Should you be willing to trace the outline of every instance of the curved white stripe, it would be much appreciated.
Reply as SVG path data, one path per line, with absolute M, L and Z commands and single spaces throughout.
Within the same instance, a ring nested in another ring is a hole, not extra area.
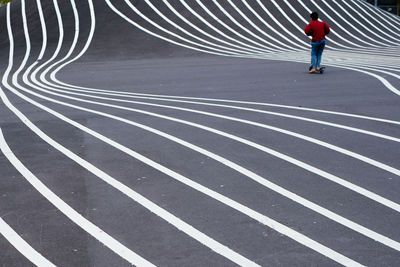
M 371 38 L 371 37 L 367 35 L 361 31 L 355 26 L 350 22 L 344 19 L 342 15 L 335 10 L 327 1 L 321 2 L 322 5 L 322 3 L 326 5 L 329 9 L 331 11 L 340 19 L 346 23 L 345 25 L 348 26 L 361 35 L 361 36 L 370 40 L 381 45 L 381 48 L 383 46 L 385 47 L 389 45 L 385 44 L 384 44 Z M 380 47 L 379 45 L 374 44 L 362 39 L 357 37 L 355 34 L 351 34 L 352 37 L 363 42 L 364 43 L 369 45 L 373 47 Z M 337 26 L 341 27 L 343 26 L 339 24 Z M 323 13 L 325 12 L 321 9 Z M 320 8 L 320 4 L 318 7 Z M 327 15 L 325 14 L 324 14 L 325 16 Z M 335 21 L 334 21 L 335 23 L 337 22 Z M 349 34 L 351 33 L 349 32 L 348 32 Z
M 396 89 L 385 79 L 381 77 L 377 80 L 379 80 L 392 91 L 396 93 L 397 91 L 397 89 Z M 369 72 L 365 72 L 365 70 L 363 73 L 369 74 Z M 370 76 L 377 77 L 376 75 L 372 75 Z M 335 65 L 340 67 L 342 66 L 339 65 Z M 206 7 L 203 6 L 203 8 L 206 8 Z M 137 25 L 136 25 L 134 26 L 139 26 Z M 233 55 L 232 55 L 230 56 L 235 56 Z M 208 9 L 204 9 L 206 10 Z M 242 54 L 241 56 L 243 56 Z
M 246 266 L 258 266 L 258 265 L 233 251 L 227 247 L 217 242 L 163 209 L 148 200 L 106 174 L 70 151 L 59 144 L 45 134 L 31 122 L 9 102 L 5 94 L 0 90 L 0 95 L 3 101 L 9 109 L 13 112 L 33 131 L 49 144 L 103 180 L 119 190 L 143 206 L 173 225 L 177 228 L 200 242 L 216 252 L 238 264 Z M 154 266 L 146 261 L 136 254 L 121 245 L 115 240 L 108 236 L 102 231 L 96 231 L 103 234 L 103 236 L 95 235 L 98 239 L 119 255 L 133 264 L 140 266 Z M 7 77 L 13 64 L 10 64 L 3 78 L 3 83 L 11 91 L 31 103 L 38 104 L 24 96 L 7 84 Z M 75 219 L 75 223 L 81 223 L 79 226 L 84 227 L 84 230 L 90 230 L 90 225 L 82 225 L 81 218 Z M 16 79 L 12 81 L 22 90 L 26 89 L 18 85 Z M 12 63 L 12 52 L 14 48 L 10 49 L 10 63 Z M 13 43 L 12 35 L 9 42 Z M 29 40 L 29 35 L 27 31 L 27 40 Z M 90 234 L 96 234 L 96 232 L 91 231 Z M 31 44 L 27 42 L 28 48 Z M 12 34 L 11 28 L 9 33 Z M 40 107 L 45 107 L 39 104 Z
M 172 32 L 162 27 L 150 19 L 137 9 L 129 0 L 125 0 L 125 3 L 138 15 L 143 19 L 158 29 L 181 40 L 185 42 L 189 43 L 193 45 L 198 46 L 215 51 L 219 53 L 227 53 L 227 54 L 231 53 L 233 55 L 240 55 L 236 52 L 232 52 L 226 51 L 208 46 L 204 45 L 200 43 L 197 43 Z
M 62 104 L 64 104 L 64 105 L 66 104 L 59 101 L 55 101 L 48 98 L 44 98 L 47 99 L 48 99 L 48 100 Z M 67 106 L 76 107 L 77 109 L 77 107 L 73 105 L 69 105 Z M 107 115 L 102 113 L 101 113 L 103 115 Z M 34 94 L 38 96 L 40 95 Z M 75 99 L 78 100 L 80 99 Z M 45 89 L 44 91 L 46 91 Z M 94 103 L 93 101 L 92 103 Z M 87 110 L 86 108 L 85 110 Z
M 43 106 L 37 103 L 36 103 L 28 98 L 24 97 L 23 95 L 18 93 L 19 92 L 14 92 L 16 93 L 20 96 L 24 98 L 26 100 L 32 103 L 34 103 L 38 106 L 39 106 L 44 109 L 48 111 L 52 111 L 50 109 L 46 108 Z M 349 262 L 347 258 L 345 257 L 340 256 L 338 255 L 334 255 L 340 257 L 341 260 L 345 260 L 345 261 Z M 84 127 L 80 125 L 80 128 L 83 129 L 89 130 L 93 135 L 96 132 L 91 131 L 85 127 Z M 63 116 L 54 112 L 52 112 L 52 114 L 57 116 L 58 117 L 63 118 Z M 73 125 L 77 126 L 80 124 L 74 123 L 73 124 Z M 193 183 L 194 182 L 188 181 L 189 183 Z M 107 141 L 111 142 L 113 141 L 109 140 Z M 72 122 L 71 120 L 70 124 Z M 166 171 L 168 171 L 167 168 Z M 64 119 L 66 119 L 65 117 Z M 183 178 L 182 176 L 181 178 Z M 355 263 L 354 261 L 353 263 Z
M 345 7 L 343 7 L 341 3 L 345 4 L 345 5 L 358 15 L 370 26 L 379 31 L 380 33 L 385 35 L 385 36 L 395 40 L 395 42 L 391 41 L 386 38 L 379 35 L 374 31 L 366 26 L 365 23 L 359 21 L 358 24 L 359 25 L 374 35 L 385 40 L 386 41 L 394 45 L 398 46 L 400 40 L 395 38 L 379 28 L 368 19 L 356 9 L 354 8 L 345 1 L 332 1 L 351 18 L 351 14 L 348 13 Z M 371 16 L 367 11 L 365 14 L 371 17 Z
M 307 43 L 300 39 L 295 35 L 293 34 L 287 34 L 287 36 L 286 37 L 283 33 L 287 33 L 285 32 L 288 30 L 277 20 L 274 15 L 270 13 L 260 1 L 261 0 L 257 0 L 258 3 L 272 20 L 284 31 L 282 33 L 277 30 L 264 19 L 250 6 L 246 0 L 242 0 L 243 3 L 252 13 L 255 16 L 266 26 L 276 34 L 282 38 L 287 41 L 292 38 L 296 40 L 298 42 L 290 43 L 304 50 L 307 48 L 306 44 Z M 296 43 L 299 42 L 300 44 Z
M 195 0 L 198 5 L 205 11 L 206 11 L 208 15 L 212 17 L 215 21 L 234 34 L 239 37 L 251 43 L 259 46 L 270 51 L 272 51 L 277 52 L 283 50 L 279 48 L 278 49 L 274 48 L 270 48 L 262 44 L 247 37 L 235 30 L 220 19 L 200 0 Z M 230 16 L 230 14 L 225 10 L 214 0 L 212 0 L 223 13 L 229 18 L 237 25 L 243 29 L 246 29 L 245 31 L 251 34 L 249 30 L 245 28 Z M 258 38 L 258 39 L 263 42 L 266 40 Z M 181 0 L 181 3 L 185 1 Z
M 110 118 L 138 127 L 171 140 L 207 156 L 239 172 L 266 187 L 269 188 L 294 201 L 355 231 L 393 248 L 400 250 L 400 243 L 390 239 L 366 228 L 334 213 L 291 192 L 240 166 L 226 159 L 206 150 L 177 138 L 147 126 L 116 116 L 110 115 L 106 113 L 93 110 L 45 98 L 50 101 Z M 320 171 L 315 168 L 277 152 L 252 142 L 236 136 L 222 132 L 212 128 L 189 122 L 149 112 L 142 111 L 135 109 L 127 108 L 106 104 L 101 105 L 112 107 L 138 112 L 182 123 L 218 134 L 230 138 L 261 150 L 288 161 L 301 167 L 305 167 L 309 170 L 321 175 L 330 176 L 330 180 L 337 182 L 338 178 L 332 175 Z M 400 212 L 400 205 L 384 199 L 377 195 L 364 189 L 342 180 L 341 185 L 345 186 L 350 189 L 355 190 L 363 195 L 385 204 Z M 79 100 L 79 98 L 74 98 L 75 100 L 99 104 L 99 102 Z
M 27 180 L 37 190 L 56 207 L 70 219 L 80 227 L 130 263 L 145 266 L 155 266 L 124 246 L 95 225 L 86 219 L 80 214 L 73 209 L 49 189 L 32 173 L 18 160 L 10 150 L 8 152 L 7 157 L 13 165 Z M 13 65 L 14 43 L 11 26 L 10 13 L 10 5 L 7 5 L 7 27 L 10 44 L 9 64 L 4 74 L 2 81 L 5 87 L 11 90 L 15 90 L 8 84 L 7 77 L 8 77 Z M 28 32 L 25 10 L 25 0 L 22 0 L 22 12 L 24 32 L 26 37 L 27 48 L 25 56 L 20 66 L 13 76 L 13 80 L 17 78 L 18 74 L 23 68 L 29 56 L 30 50 L 29 46 L 30 42 Z M 0 89 L 0 96 L 4 104 L 26 124 L 29 120 L 11 104 L 1 88 Z M 56 1 L 52 2 L 57 5 Z
M 139 266 L 155 266 L 132 251 L 110 236 L 97 226 L 86 219 L 80 214 L 72 208 L 47 187 L 31 172 L 27 169 L 13 153 L 8 146 L 4 139 L 1 129 L 0 130 L 0 147 L 3 153 L 11 163 L 24 177 L 34 188 L 67 217 L 80 227 L 98 240 L 117 254 L 132 264 Z M 39 266 L 55 266 L 44 259 L 39 257 L 36 252 L 26 246 L 15 236 L 10 236 L 11 240 L 13 244 L 19 241 L 16 248 L 21 248 L 20 252 L 35 264 Z M 0 96 L 5 104 L 9 105 L 2 90 L 0 89 Z
M 382 17 L 378 15 L 378 13 L 382 15 L 386 18 L 390 20 L 392 22 L 398 25 L 397 28 L 400 27 L 400 21 L 397 17 L 391 16 L 393 15 L 389 13 L 385 11 L 384 11 L 380 8 L 375 7 L 371 5 L 368 3 L 362 2 L 364 1 L 355 0 L 354 3 L 359 7 L 362 9 L 361 5 L 368 9 L 371 13 L 375 14 L 380 17 Z M 386 28 L 386 29 L 393 33 L 393 34 L 400 36 L 400 34 L 395 32 L 391 28 L 387 27 Z M 379 23 L 379 20 L 375 17 L 374 16 L 374 20 Z M 396 28 L 396 25 L 395 27 L 391 26 L 391 27 Z M 368 11 L 366 12 L 368 15 Z M 391 24 L 389 23 L 388 23 L 389 25 Z
M 333 39 L 329 39 L 330 41 L 331 42 L 336 44 L 344 48 L 349 49 L 367 52 L 370 51 L 375 51 L 373 50 L 377 48 L 369 47 L 364 47 L 358 44 L 351 42 L 339 34 L 333 29 L 331 29 L 331 34 L 335 35 L 341 40 L 351 45 L 356 46 L 356 48 L 347 46 L 339 43 Z M 304 21 L 306 22 L 304 23 L 309 23 L 294 9 L 291 5 L 288 0 L 282 0 Z M 298 2 L 307 10 L 307 12 L 311 13 L 312 11 L 305 5 L 303 1 L 299 0 Z M 327 17 L 329 17 L 329 15 L 325 14 Z M 346 31 L 345 29 L 342 30 Z M 313 0 L 309 0 L 311 1 Z
M 225 15 L 238 26 L 251 35 L 256 38 L 270 45 L 273 45 L 273 47 L 277 47 L 280 49 L 284 48 L 289 51 L 291 50 L 298 51 L 299 49 L 292 46 L 291 47 L 292 44 L 298 46 L 296 43 L 287 44 L 284 46 L 280 47 L 272 44 L 266 41 L 263 37 L 268 37 L 269 38 L 278 43 L 281 44 L 282 42 L 278 40 L 261 29 L 244 14 L 231 0 L 227 0 L 229 4 L 233 7 L 235 11 L 239 14 L 255 29 L 264 36 L 262 37 L 257 34 L 254 33 L 245 27 L 240 23 L 232 16 L 215 0 L 213 0 L 220 10 L 222 10 Z M 242 0 L 242 1 L 245 5 L 253 14 L 258 15 L 248 4 L 247 2 Z M 300 46 L 299 47 L 304 50 L 304 47 Z M 260 19 L 259 15 L 257 19 Z
M 359 264 L 344 256 L 297 232 L 264 215 L 261 214 L 237 202 L 203 186 L 147 158 L 120 144 L 115 142 L 104 136 L 78 123 L 69 119 L 61 114 L 54 111 L 34 101 L 20 93 L 12 89 L 11 91 L 26 101 L 44 110 L 62 120 L 68 123 L 119 150 L 155 169 L 188 186 L 222 203 L 279 232 L 304 245 L 342 264 L 355 264 L 355 266 L 359 266 Z M 45 97 L 45 99 L 55 102 L 56 101 Z M 39 96 L 40 95 L 30 92 L 29 93 Z
M 241 41 L 226 34 L 210 24 L 207 20 L 194 10 L 183 0 L 179 0 L 182 5 L 192 14 L 209 28 L 225 38 L 226 38 L 238 44 L 242 45 L 247 48 L 253 49 L 253 51 L 257 51 L 258 53 L 262 52 L 266 52 L 270 51 L 259 47 L 255 47 L 251 45 L 245 43 Z M 212 18 L 216 19 L 218 18 L 214 17 Z M 211 16 L 214 14 L 210 14 Z
M 149 34 L 156 37 L 168 42 L 175 44 L 179 46 L 194 50 L 201 52 L 217 55 L 223 56 L 227 56 L 227 54 L 223 54 L 215 52 L 213 52 L 197 48 L 180 43 L 152 32 L 145 28 L 141 26 L 137 23 L 130 19 L 116 8 L 111 2 L 110 0 L 105 0 L 110 9 L 113 11 L 128 22 L 136 27 Z
M 239 49 L 244 50 L 245 53 L 250 53 L 248 52 L 254 53 L 254 50 L 252 50 L 247 47 L 242 47 L 232 43 L 230 43 L 217 37 L 212 35 L 198 27 L 194 24 L 191 22 L 175 9 L 167 0 L 163 0 L 163 3 L 178 17 L 184 22 L 192 28 L 204 35 L 214 40 Z M 190 10 L 188 11 L 192 11 L 194 10 Z M 208 26 L 210 25 L 204 24 Z
M 161 11 L 148 0 L 145 0 L 146 3 L 162 18 L 171 25 L 178 29 L 182 32 L 200 41 L 208 44 L 214 46 L 224 49 L 239 53 L 247 54 L 250 53 L 245 51 L 227 47 L 213 43 L 193 34 L 181 27 L 177 24 L 164 15 Z M 163 2 L 172 10 L 176 11 L 168 2 L 164 0 Z M 195 29 L 199 29 L 196 26 L 195 27 Z M 183 19 L 183 16 L 179 17 Z M 193 23 L 192 26 L 194 26 Z
M 238 137 L 207 127 L 197 124 L 153 113 L 130 108 L 113 105 L 99 102 L 86 100 L 68 96 L 38 88 L 41 91 L 54 95 L 78 101 L 133 111 L 174 121 L 186 124 L 224 136 L 246 144 L 273 155 L 323 177 L 361 194 L 372 199 L 397 211 L 400 212 L 400 205 L 384 198 L 363 188 L 350 183 L 340 178 L 300 161 L 268 148 Z M 192 112 L 235 121 L 252 125 L 280 132 L 315 143 L 356 158 L 377 167 L 393 173 L 400 176 L 400 171 L 396 169 L 381 163 L 355 153 L 321 141 L 316 139 L 278 128 L 241 119 L 237 119 L 232 117 L 220 115 L 212 113 L 183 108 L 132 101 L 99 97 L 76 93 L 69 93 L 74 95 L 87 96 L 102 99 L 139 104 L 170 108 Z M 77 106 L 73 105 L 35 94 L 37 96 L 48 100 L 54 102 L 76 108 L 83 109 Z M 101 115 L 108 116 L 102 112 Z M 52 89 L 55 91 L 62 91 L 60 90 Z
M 66 87 L 79 89 L 88 90 L 88 91 L 105 93 L 113 95 L 117 95 L 119 94 L 123 96 L 135 95 L 140 96 L 152 97 L 165 98 L 169 99 L 171 98 L 196 100 L 207 101 L 220 102 L 241 104 L 250 105 L 255 105 L 262 106 L 283 108 L 297 110 L 336 115 L 340 116 L 357 118 L 367 120 L 375 121 L 385 123 L 400 125 L 400 121 L 397 121 L 355 114 L 339 112 L 335 111 L 325 110 L 310 108 L 294 106 L 269 103 L 247 101 L 235 100 L 210 98 L 196 97 L 185 96 L 167 95 L 149 94 L 143 93 L 135 93 L 124 91 L 119 91 L 99 89 L 94 89 L 86 87 L 77 86 L 61 82 L 58 80 L 56 82 Z M 56 75 L 56 73 L 53 74 Z
M 28 244 L 25 240 L 21 238 L 17 232 L 15 232 L 0 216 L 0 232 L 11 244 L 14 247 L 25 257 L 30 261 L 37 266 L 45 266 L 54 267 L 56 266 L 44 257 Z M 12 152 L 8 148 L 3 136 L 2 132 L 0 127 L 0 149 L 5 156 L 10 160 L 10 155 Z

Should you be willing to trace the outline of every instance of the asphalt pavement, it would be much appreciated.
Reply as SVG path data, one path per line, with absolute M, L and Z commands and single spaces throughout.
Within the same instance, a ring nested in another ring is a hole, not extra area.
M 127 22 L 129 18 L 155 34 L 161 34 L 160 25 L 173 31 L 175 27 L 157 15 L 146 1 L 132 1 L 133 5 L 155 23 L 150 23 L 136 14 L 122 1 L 110 1 L 126 18 L 113 11 L 107 3 L 95 1 L 96 27 L 92 40 L 90 35 L 93 24 L 91 1 L 77 1 L 76 6 L 64 1 L 58 3 L 62 16 L 57 17 L 53 3 L 41 1 L 48 32 L 47 46 L 44 53 L 39 8 L 33 0 L 26 3 L 29 40 L 21 13 L 25 4 L 16 0 L 11 5 L 9 23 L 5 8 L 0 8 L 0 70 L 2 75 L 0 111 L 0 234 L 0 266 L 48 265 L 43 259 L 60 266 L 129 266 L 133 265 L 182 266 L 251 266 L 335 266 L 339 265 L 400 266 L 400 194 L 400 101 L 398 71 L 398 46 L 389 46 L 388 37 L 374 38 L 377 42 L 388 42 L 386 46 L 335 50 L 335 43 L 330 43 L 325 55 L 326 70 L 324 74 L 308 74 L 308 50 L 269 52 L 235 55 L 227 50 L 221 55 L 203 52 L 200 44 L 185 43 L 189 48 L 172 43 L 184 41 L 171 33 L 164 35 L 168 42 Z M 235 30 L 247 32 L 226 17 L 213 1 L 202 1 Z M 224 29 L 195 1 L 186 1 L 218 29 Z M 173 4 L 185 17 L 207 29 L 182 3 Z M 222 3 L 225 8 L 248 29 L 252 27 L 230 4 Z M 287 4 L 279 11 L 271 2 L 264 4 L 277 18 L 281 11 L 295 15 Z M 179 19 L 166 4 L 157 5 L 171 19 Z M 331 11 L 330 24 L 347 23 Z M 249 17 L 254 16 L 242 1 L 234 1 Z M 269 49 L 286 41 L 278 34 Z M 63 21 L 64 39 L 60 42 L 59 20 Z M 12 239 L 16 235 L 25 241 L 31 249 Z M 258 23 L 270 36 L 276 34 L 264 24 Z M 264 9 L 254 1 L 249 1 L 258 13 Z M 317 8 L 314 1 L 302 1 L 311 9 Z M 64 62 L 76 56 L 76 60 L 55 71 Z M 285 19 L 284 24 L 293 32 L 297 28 Z M 77 32 L 74 10 L 81 20 Z M 390 19 L 384 27 L 396 31 Z M 4 25 L 11 25 L 13 38 L 10 43 L 10 29 Z M 266 23 L 276 23 L 266 15 Z M 339 37 L 332 37 L 332 41 L 342 42 Z M 232 39 L 225 38 L 235 50 Z M 250 46 L 256 45 L 236 37 Z M 213 39 L 202 32 L 202 38 Z M 13 61 L 9 61 L 11 47 Z M 298 32 L 298 38 L 307 39 Z M 36 77 L 32 72 L 39 68 Z

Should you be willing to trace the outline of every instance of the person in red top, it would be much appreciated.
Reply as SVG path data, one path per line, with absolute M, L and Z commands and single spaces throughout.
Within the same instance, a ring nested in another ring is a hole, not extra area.
M 312 36 L 311 45 L 312 46 L 311 53 L 311 69 L 308 73 L 313 73 L 320 70 L 320 65 L 323 51 L 325 47 L 326 41 L 325 36 L 329 34 L 330 28 L 328 24 L 324 22 L 318 20 L 319 16 L 317 12 L 310 13 L 310 23 L 305 27 L 305 32 L 307 36 Z

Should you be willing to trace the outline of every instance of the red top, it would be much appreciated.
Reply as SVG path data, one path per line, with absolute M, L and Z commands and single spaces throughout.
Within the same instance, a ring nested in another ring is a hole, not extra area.
M 306 25 L 305 32 L 307 36 L 312 36 L 312 42 L 317 42 L 322 40 L 325 39 L 325 35 L 329 34 L 330 30 L 330 28 L 328 24 L 324 22 L 316 20 L 315 21 L 311 21 L 307 26 Z

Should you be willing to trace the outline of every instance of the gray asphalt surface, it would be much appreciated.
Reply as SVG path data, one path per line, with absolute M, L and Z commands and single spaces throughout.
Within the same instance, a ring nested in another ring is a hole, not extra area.
M 65 67 L 56 77 L 63 82 L 79 86 L 132 93 L 247 101 L 320 109 L 400 121 L 400 97 L 387 89 L 379 80 L 359 72 L 328 66 L 324 75 L 307 75 L 308 65 L 304 63 L 213 56 L 168 44 L 135 28 L 107 9 L 105 3 L 96 2 L 97 28 L 90 48 L 80 60 Z M 4 90 L 11 103 L 48 136 L 127 186 L 207 235 L 261 266 L 335 266 L 339 264 L 315 251 L 180 182 L 23 100 L 8 90 Z M 4 137 L 15 156 L 51 190 L 74 209 L 124 245 L 155 265 L 164 266 L 234 266 L 233 262 L 202 245 L 77 164 L 36 135 L 1 102 L 0 107 L 0 124 Z M 210 157 L 143 129 L 99 115 L 65 106 L 24 93 L 33 100 L 194 181 L 275 220 L 360 263 L 370 266 L 400 266 L 400 252 L 364 236 L 269 189 Z M 54 99 L 116 116 L 151 127 L 219 155 L 300 196 L 384 236 L 400 242 L 400 217 L 398 212 L 296 165 L 229 138 L 178 122 L 127 110 L 92 104 L 43 93 Z M 14 167 L 4 155 L 0 153 L 0 217 L 34 248 L 50 261 L 59 266 L 131 266 L 127 262 L 71 221 L 39 193 Z M 399 176 L 343 154 L 301 139 L 261 127 L 198 113 L 144 104 L 95 99 L 79 95 L 79 99 L 97 101 L 155 113 L 203 125 L 256 143 L 301 161 L 371 191 L 396 203 L 400 203 L 400 181 Z M 291 118 L 227 107 L 168 101 L 164 99 L 142 99 L 114 96 L 114 98 L 191 109 L 227 116 L 280 128 L 317 139 L 400 169 L 400 143 L 339 128 Z M 229 105 L 287 114 L 348 126 L 400 138 L 400 125 L 304 110 L 251 104 L 196 100 L 200 102 Z M 0 234 L 0 266 L 26 266 L 33 265 Z M 25 51 L 20 13 L 14 12 L 16 50 L 14 72 L 21 62 Z M 66 42 L 61 51 L 64 56 L 72 42 L 72 9 L 68 3 L 60 2 L 65 22 Z M 82 26 L 78 46 L 82 49 L 90 25 L 87 3 L 78 2 Z M 34 46 L 27 65 L 35 62 L 40 49 L 41 35 L 39 30 L 31 30 Z M 8 47 L 4 8 L 0 8 L 0 43 L 2 48 Z M 42 61 L 49 59 L 54 51 L 58 36 L 57 30 L 50 26 L 49 50 Z M 47 25 L 57 23 L 50 4 L 44 5 Z M 32 25 L 38 25 L 34 1 L 28 4 Z M 2 74 L 7 67 L 8 51 L 3 48 L 0 54 Z M 145 14 L 152 15 L 143 1 L 133 1 Z M 387 77 L 394 87 L 400 88 L 399 79 Z M 19 0 L 12 4 L 13 10 L 19 10 Z M 113 4 L 123 9 L 123 2 Z

